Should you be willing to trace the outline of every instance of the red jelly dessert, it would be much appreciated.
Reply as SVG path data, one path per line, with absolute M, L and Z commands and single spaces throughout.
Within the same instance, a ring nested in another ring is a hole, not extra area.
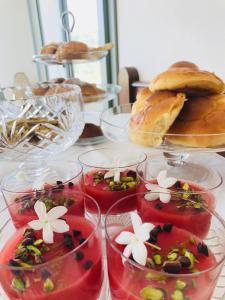
M 134 263 L 133 252 L 130 256 L 130 260 L 126 259 L 123 264 L 120 252 L 124 252 L 125 246 L 117 243 L 116 238 L 119 234 L 111 241 L 113 248 L 108 239 L 107 246 L 108 269 L 111 293 L 113 300 L 136 300 L 140 299 L 157 300 L 184 300 L 188 299 L 195 300 L 210 300 L 216 283 L 217 275 L 210 269 L 216 265 L 216 260 L 213 254 L 203 242 L 197 237 L 186 230 L 175 227 L 171 224 L 162 224 L 154 227 L 149 234 L 149 239 L 145 243 L 147 251 L 147 257 L 145 266 L 141 266 Z M 129 232 L 134 232 L 132 227 L 130 226 L 124 229 Z M 142 250 L 139 245 L 139 252 Z M 115 247 L 119 250 L 115 252 Z
M 93 197 L 97 202 L 101 210 L 101 214 L 105 214 L 110 207 L 117 201 L 121 198 L 131 195 L 136 193 L 139 183 L 139 180 L 137 179 L 136 172 L 131 170 L 127 170 L 120 172 L 119 180 L 116 182 L 114 177 L 108 178 L 104 178 L 108 170 L 92 170 L 84 175 L 84 187 L 83 185 L 84 190 L 88 195 Z M 130 211 L 136 209 L 136 196 L 129 198 L 129 201 L 124 201 L 123 205 L 118 212 L 123 212 Z
M 22 228 L 18 229 L 13 237 L 12 237 L 1 251 L 0 256 L 0 273 L 0 281 L 3 288 L 9 298 L 13 300 L 20 299 L 28 300 L 32 299 L 41 300 L 51 300 L 55 299 L 66 300 L 70 299 L 79 300 L 83 299 L 90 300 L 96 300 L 100 292 L 103 276 L 101 257 L 101 242 L 96 234 L 94 224 L 82 217 L 67 215 L 63 217 L 69 226 L 70 231 L 63 233 L 54 233 L 54 244 L 47 244 L 43 242 L 40 230 L 35 232 L 30 228 L 25 230 Z
M 146 196 L 143 194 L 139 194 L 137 202 L 137 210 L 143 221 L 154 223 L 172 223 L 176 226 L 188 230 L 200 238 L 204 238 L 209 230 L 211 218 L 210 213 L 205 208 L 213 209 L 214 207 L 215 201 L 212 193 L 208 192 L 201 187 L 194 183 L 190 182 L 177 181 L 169 190 L 171 197 L 170 201 L 166 203 L 163 203 L 158 195 L 157 200 L 150 201 L 146 200 Z M 144 192 L 148 191 L 145 184 L 141 183 L 139 187 L 139 192 Z M 155 185 L 158 182 L 155 180 L 150 182 Z
M 38 199 L 45 203 L 47 210 L 48 210 L 59 205 L 62 205 L 68 208 L 68 214 L 73 215 L 80 216 L 84 216 L 84 196 L 77 192 L 81 189 L 79 185 L 74 185 L 72 181 L 65 184 L 58 180 L 56 185 L 46 184 L 43 190 L 29 191 L 18 193 L 16 193 L 20 195 L 14 199 L 10 200 L 9 208 L 14 224 L 17 228 L 25 226 L 25 225 L 36 217 L 34 210 L 34 205 Z

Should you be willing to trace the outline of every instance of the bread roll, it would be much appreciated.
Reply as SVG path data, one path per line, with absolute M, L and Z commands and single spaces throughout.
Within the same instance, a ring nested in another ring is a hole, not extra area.
M 224 82 L 218 77 L 213 73 L 206 71 L 199 70 L 197 66 L 192 63 L 188 62 L 178 62 L 170 67 L 168 70 L 156 76 L 150 83 L 150 89 L 153 93 L 154 91 L 167 90 L 180 92 L 184 92 L 188 95 L 200 96 L 201 95 L 220 94 L 224 92 L 225 88 Z
M 52 43 L 48 44 L 41 49 L 41 53 L 42 55 L 51 54 L 55 54 L 59 45 L 60 44 L 55 43 Z
M 145 106 L 145 101 L 150 97 L 152 93 L 148 87 L 143 88 L 139 89 L 136 98 L 136 100 L 133 105 L 132 108 L 131 114 L 133 115 L 142 110 Z
M 189 99 L 185 104 L 183 109 L 179 116 L 170 129 L 168 133 L 171 134 L 176 134 L 167 137 L 170 143 L 172 143 L 190 147 L 215 147 L 225 145 L 225 94 L 221 95 L 214 95 L 206 97 L 200 97 L 193 99 Z
M 64 43 L 59 46 L 56 53 L 56 58 L 59 60 L 68 59 L 70 59 L 81 58 L 77 56 L 83 53 L 83 52 L 87 52 L 89 50 L 87 45 L 84 43 L 76 41 L 69 41 L 71 42 Z
M 158 146 L 162 143 L 162 139 L 165 134 L 173 123 L 180 112 L 183 106 L 185 98 L 185 94 L 165 91 L 166 92 L 157 92 L 152 94 L 147 100 L 147 104 L 144 104 L 144 108 L 140 111 L 131 117 L 128 127 L 129 136 L 132 142 L 143 145 L 148 146 Z

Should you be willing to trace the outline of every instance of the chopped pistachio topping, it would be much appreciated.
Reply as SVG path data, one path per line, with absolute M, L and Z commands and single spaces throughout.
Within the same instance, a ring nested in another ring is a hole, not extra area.
M 165 293 L 162 289 L 154 287 L 149 285 L 150 286 L 147 286 L 140 291 L 140 295 L 143 299 L 152 300 L 164 300 L 165 298 Z
M 146 274 L 146 279 L 151 280 L 153 280 L 161 283 L 165 283 L 167 279 L 167 276 L 163 275 L 160 275 L 153 272 L 150 272 Z
M 170 252 L 170 254 L 169 252 L 167 256 L 168 260 L 173 261 L 175 261 L 178 257 L 178 253 L 176 252 Z
M 196 280 L 192 279 L 191 284 L 193 288 L 197 288 L 197 284 Z
M 171 299 L 174 300 L 185 300 L 183 292 L 179 290 L 175 290 L 171 296 Z
M 54 284 L 51 278 L 48 277 L 45 281 L 43 287 L 45 292 L 48 292 L 53 290 L 54 288 Z
M 176 290 L 182 290 L 187 286 L 186 282 L 179 280 L 176 281 L 176 287 L 175 285 Z
M 153 259 L 155 264 L 157 265 L 161 265 L 162 263 L 162 256 L 161 255 L 157 253 L 158 254 L 153 254 Z
M 11 285 L 12 285 L 13 289 L 14 289 L 19 292 L 23 292 L 25 290 L 26 286 L 25 282 L 24 281 L 21 277 L 18 276 L 18 277 L 13 278 Z
M 36 240 L 33 244 L 34 246 L 38 246 L 42 244 L 43 242 L 43 240 L 41 239 Z
M 195 261 L 196 263 L 196 259 L 194 255 L 194 254 L 186 249 L 184 249 L 183 253 L 184 251 L 184 256 L 189 258 L 190 262 L 191 263 L 189 268 L 192 269 L 193 269 L 194 265 Z
M 33 252 L 38 255 L 41 255 L 42 254 L 40 250 L 36 247 L 33 245 L 28 245 L 27 248 L 29 251 Z

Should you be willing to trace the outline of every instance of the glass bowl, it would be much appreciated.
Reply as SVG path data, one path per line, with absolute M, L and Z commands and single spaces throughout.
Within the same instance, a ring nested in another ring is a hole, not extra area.
M 108 270 L 110 287 L 112 300 L 117 300 L 121 299 L 125 300 L 152 299 L 168 300 L 181 299 L 193 299 L 202 300 L 221 299 L 225 289 L 224 277 L 221 272 L 223 268 L 225 260 L 225 224 L 222 218 L 212 211 L 206 210 L 210 216 L 209 228 L 203 241 L 188 231 L 173 226 L 170 233 L 161 223 L 160 225 L 163 232 L 158 234 L 157 242 L 150 242 L 162 248 L 158 250 L 154 247 L 147 245 L 148 253 L 149 258 L 145 266 L 138 264 L 131 256 L 128 258 L 123 254 L 124 246 L 118 244 L 115 239 L 123 230 L 133 232 L 132 228 L 131 213 L 117 214 L 124 201 L 127 201 L 129 197 L 125 197 L 113 205 L 108 212 L 105 221 L 105 227 L 107 243 Z M 196 268 L 193 272 L 182 272 L 155 266 L 160 264 L 155 255 L 158 254 L 165 264 L 167 252 L 173 250 L 178 252 L 178 262 L 182 255 L 187 255 L 189 249 L 189 254 L 194 252 L 194 258 L 195 262 L 191 268 Z M 195 251 L 201 242 L 207 246 L 209 257 Z M 183 246 L 186 250 L 182 252 Z M 176 249 L 172 247 L 176 244 Z M 160 223 L 154 223 L 155 226 Z M 221 279 L 218 279 L 221 273 Z M 209 263 L 210 258 L 212 258 L 211 262 Z
M 1 182 L 1 190 L 6 204 L 9 208 L 14 225 L 18 228 L 25 225 L 36 217 L 34 206 L 37 200 L 40 200 L 46 203 L 48 210 L 54 207 L 61 205 L 65 206 L 68 210 L 68 214 L 80 216 L 84 215 L 84 197 L 77 197 L 77 191 L 82 191 L 82 168 L 79 163 L 72 161 L 49 160 L 41 162 L 42 169 L 36 170 L 28 173 L 21 168 L 17 169 L 12 173 L 4 177 Z
M 136 193 L 139 184 L 136 173 L 136 168 L 139 163 L 145 163 L 147 155 L 138 149 L 134 149 L 129 154 L 124 152 L 120 153 L 116 147 L 112 147 L 110 148 L 102 148 L 88 151 L 80 154 L 78 159 L 83 168 L 83 191 L 96 199 L 100 207 L 102 214 L 105 214 L 111 205 L 124 196 Z M 122 210 L 133 210 L 136 205 L 136 199 L 134 196 L 125 206 Z M 107 172 L 109 177 L 105 178 Z M 114 177 L 118 175 L 118 178 Z
M 225 151 L 225 143 L 218 146 L 212 147 L 208 146 L 200 147 L 196 147 L 186 146 L 178 143 L 181 138 L 185 142 L 191 144 L 189 142 L 198 140 L 198 144 L 206 145 L 206 141 L 215 139 L 220 140 L 225 140 L 225 133 L 205 134 L 167 134 L 163 135 L 160 133 L 155 133 L 146 131 L 136 130 L 135 135 L 141 137 L 140 145 L 146 147 L 157 149 L 169 153 L 178 153 L 203 152 L 220 152 Z M 129 135 L 128 124 L 131 117 L 132 104 L 125 104 L 123 105 L 114 105 L 102 112 L 101 117 L 101 125 L 104 135 L 109 139 L 115 142 L 130 141 Z M 148 141 L 151 140 L 151 144 L 148 147 Z M 173 140 L 173 143 L 170 141 Z
M 30 88 L 6 88 L 1 90 L 0 126 L 0 151 L 5 158 L 24 159 L 28 157 L 46 158 L 50 154 L 62 152 L 71 146 L 79 137 L 83 130 L 84 124 L 82 109 L 80 88 L 78 86 L 60 85 L 69 91 L 55 95 L 47 96 L 33 96 Z M 55 88 L 59 85 L 53 83 L 50 87 Z
M 4 299 L 9 299 L 14 300 L 21 299 L 26 300 L 31 299 L 35 300 L 46 299 L 50 300 L 57 299 L 72 299 L 76 300 L 85 299 L 95 300 L 99 299 L 103 278 L 102 252 L 100 222 L 100 211 L 97 204 L 94 199 L 80 192 L 76 192 L 78 198 L 81 197 L 85 198 L 85 214 L 83 217 L 74 215 L 68 215 L 62 216 L 69 226 L 70 230 L 65 233 L 54 233 L 54 244 L 46 244 L 41 238 L 41 231 L 39 230 L 33 232 L 25 231 L 29 226 L 27 225 L 22 228 L 16 229 L 12 220 L 8 208 L 2 209 L 0 213 L 0 284 L 4 292 Z M 96 209 L 96 214 L 95 218 L 89 219 L 86 213 L 90 205 Z
M 91 51 L 85 52 L 80 52 L 74 53 L 74 58 L 72 59 L 64 59 L 60 60 L 60 61 L 56 59 L 56 55 L 54 54 L 50 54 L 46 55 L 42 54 L 34 55 L 32 58 L 33 61 L 37 63 L 42 63 L 46 65 L 50 65 L 49 64 L 53 65 L 57 64 L 58 65 L 65 65 L 73 63 L 77 64 L 81 63 L 94 62 L 102 59 L 108 55 L 108 51 L 104 51 L 92 50 Z

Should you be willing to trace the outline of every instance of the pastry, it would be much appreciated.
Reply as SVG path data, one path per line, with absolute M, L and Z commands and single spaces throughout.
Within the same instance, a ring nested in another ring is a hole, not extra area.
M 73 84 L 78 85 L 81 89 L 82 94 L 83 98 L 83 102 L 92 102 L 98 100 L 100 96 L 106 93 L 106 91 L 97 87 L 96 84 L 93 84 L 82 81 L 77 78 L 73 78 L 64 81 L 65 84 Z
M 220 94 L 224 92 L 225 88 L 224 82 L 218 77 L 213 73 L 207 71 L 199 70 L 195 64 L 188 62 L 178 62 L 170 67 L 169 69 L 156 76 L 150 83 L 149 89 L 153 92 L 163 90 L 168 90 L 172 91 L 183 92 L 189 95 L 195 96 L 215 94 Z
M 59 45 L 60 44 L 55 43 L 52 43 L 48 44 L 41 49 L 41 53 L 42 55 L 51 54 L 55 54 Z
M 136 97 L 136 101 L 134 103 L 132 107 L 132 111 L 131 114 L 133 115 L 142 110 L 145 105 L 146 102 L 145 101 L 150 97 L 152 93 L 148 87 L 143 88 L 139 89 Z
M 44 96 L 48 90 L 49 89 L 49 85 L 46 83 L 42 83 L 40 84 L 38 83 L 32 86 L 32 94 L 36 96 Z
M 183 106 L 185 99 L 185 94 L 173 92 L 165 91 L 161 92 L 153 93 L 147 100 L 147 106 L 145 103 L 143 109 L 131 117 L 128 127 L 129 136 L 132 142 L 143 145 L 148 146 L 159 146 L 162 142 L 163 137 L 175 120 L 180 112 Z
M 103 136 L 103 135 L 102 131 L 100 127 L 94 124 L 88 123 L 86 123 L 83 131 L 80 137 L 81 138 L 91 138 Z
M 73 90 L 71 89 L 73 88 L 70 88 L 67 86 L 62 85 L 58 84 L 57 85 L 50 87 L 49 88 L 45 95 L 46 96 L 50 96 L 58 94 L 65 93 Z
M 204 97 L 191 98 L 187 101 L 186 101 L 182 111 L 170 129 L 168 133 L 173 135 L 168 135 L 167 139 L 172 143 L 190 147 L 214 147 L 218 146 L 225 145 L 225 94 L 215 95 Z
M 74 59 L 81 58 L 79 55 L 88 51 L 88 46 L 84 43 L 76 41 L 69 41 L 71 42 L 63 43 L 58 47 L 56 54 L 56 59 L 60 61 L 64 59 Z

